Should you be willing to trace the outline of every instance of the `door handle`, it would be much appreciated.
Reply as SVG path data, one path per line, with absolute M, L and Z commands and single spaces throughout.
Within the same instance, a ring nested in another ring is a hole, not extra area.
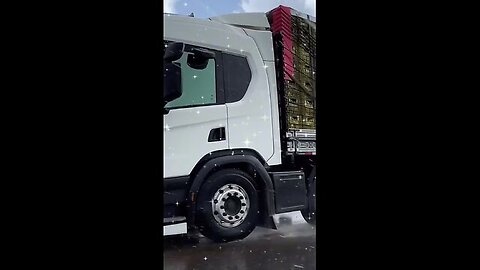
M 208 141 L 209 142 L 213 142 L 226 140 L 225 131 L 225 127 L 219 127 L 221 128 L 216 128 L 211 130 L 209 134 Z

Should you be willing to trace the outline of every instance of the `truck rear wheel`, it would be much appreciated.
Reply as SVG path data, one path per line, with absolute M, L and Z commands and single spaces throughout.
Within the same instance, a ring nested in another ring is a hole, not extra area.
M 258 214 L 258 196 L 251 177 L 247 174 L 239 170 L 233 169 L 224 169 L 213 174 L 203 183 L 198 196 L 196 214 L 197 225 L 201 233 L 211 240 L 218 242 L 226 242 L 244 238 L 250 234 L 256 226 Z

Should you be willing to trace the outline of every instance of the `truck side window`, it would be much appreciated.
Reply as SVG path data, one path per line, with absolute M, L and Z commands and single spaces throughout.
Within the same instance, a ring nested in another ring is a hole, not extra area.
M 216 64 L 214 59 L 210 59 L 205 69 L 199 70 L 190 67 L 187 62 L 188 53 L 184 53 L 182 57 L 176 63 L 180 64 L 181 68 L 182 82 L 182 88 L 183 92 L 181 97 L 168 103 L 165 107 L 170 109 L 174 108 L 215 104 L 217 103 L 216 78 Z
M 228 103 L 237 102 L 243 98 L 247 90 L 251 80 L 252 75 L 248 63 L 247 59 L 245 57 L 232 55 L 223 52 L 224 79 L 226 96 L 226 102 Z

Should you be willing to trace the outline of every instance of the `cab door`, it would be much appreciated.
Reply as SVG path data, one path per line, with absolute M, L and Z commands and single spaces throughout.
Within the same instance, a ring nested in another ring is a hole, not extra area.
M 223 88 L 223 78 L 221 66 L 221 53 L 207 48 L 202 48 L 185 43 L 184 55 L 176 63 L 180 65 L 182 78 L 182 96 L 166 105 L 168 113 L 164 115 L 164 125 L 163 129 L 164 139 L 164 178 L 176 177 L 189 175 L 196 164 L 202 157 L 216 150 L 228 149 L 227 126 L 227 111 Z M 216 55 L 215 59 L 209 59 L 206 67 L 202 69 L 194 68 L 188 63 L 189 56 L 194 48 L 212 50 Z

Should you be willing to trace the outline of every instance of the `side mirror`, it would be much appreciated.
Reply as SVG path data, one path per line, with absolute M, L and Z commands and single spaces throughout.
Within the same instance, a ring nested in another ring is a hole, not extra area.
M 178 98 L 182 95 L 181 73 L 181 69 L 178 65 L 180 64 L 166 63 L 164 61 L 164 83 L 163 87 L 164 95 L 164 106 L 169 102 Z
M 173 42 L 169 44 L 168 45 L 164 51 L 164 56 L 163 58 L 164 62 L 172 62 L 177 60 L 181 58 L 183 54 L 184 45 L 183 43 Z
M 181 64 L 173 64 L 172 62 L 177 60 L 183 57 L 184 43 L 173 42 L 168 44 L 164 51 L 163 64 L 164 62 L 164 83 L 163 87 L 164 95 L 164 107 L 169 102 L 178 98 L 182 95 L 181 74 L 181 68 L 178 66 Z M 169 111 L 164 109 L 164 113 Z
M 189 54 L 187 59 L 187 63 L 191 68 L 199 70 L 205 69 L 207 67 L 209 59 L 214 59 L 215 57 L 215 53 L 205 49 L 195 48 L 191 50 L 193 54 Z

